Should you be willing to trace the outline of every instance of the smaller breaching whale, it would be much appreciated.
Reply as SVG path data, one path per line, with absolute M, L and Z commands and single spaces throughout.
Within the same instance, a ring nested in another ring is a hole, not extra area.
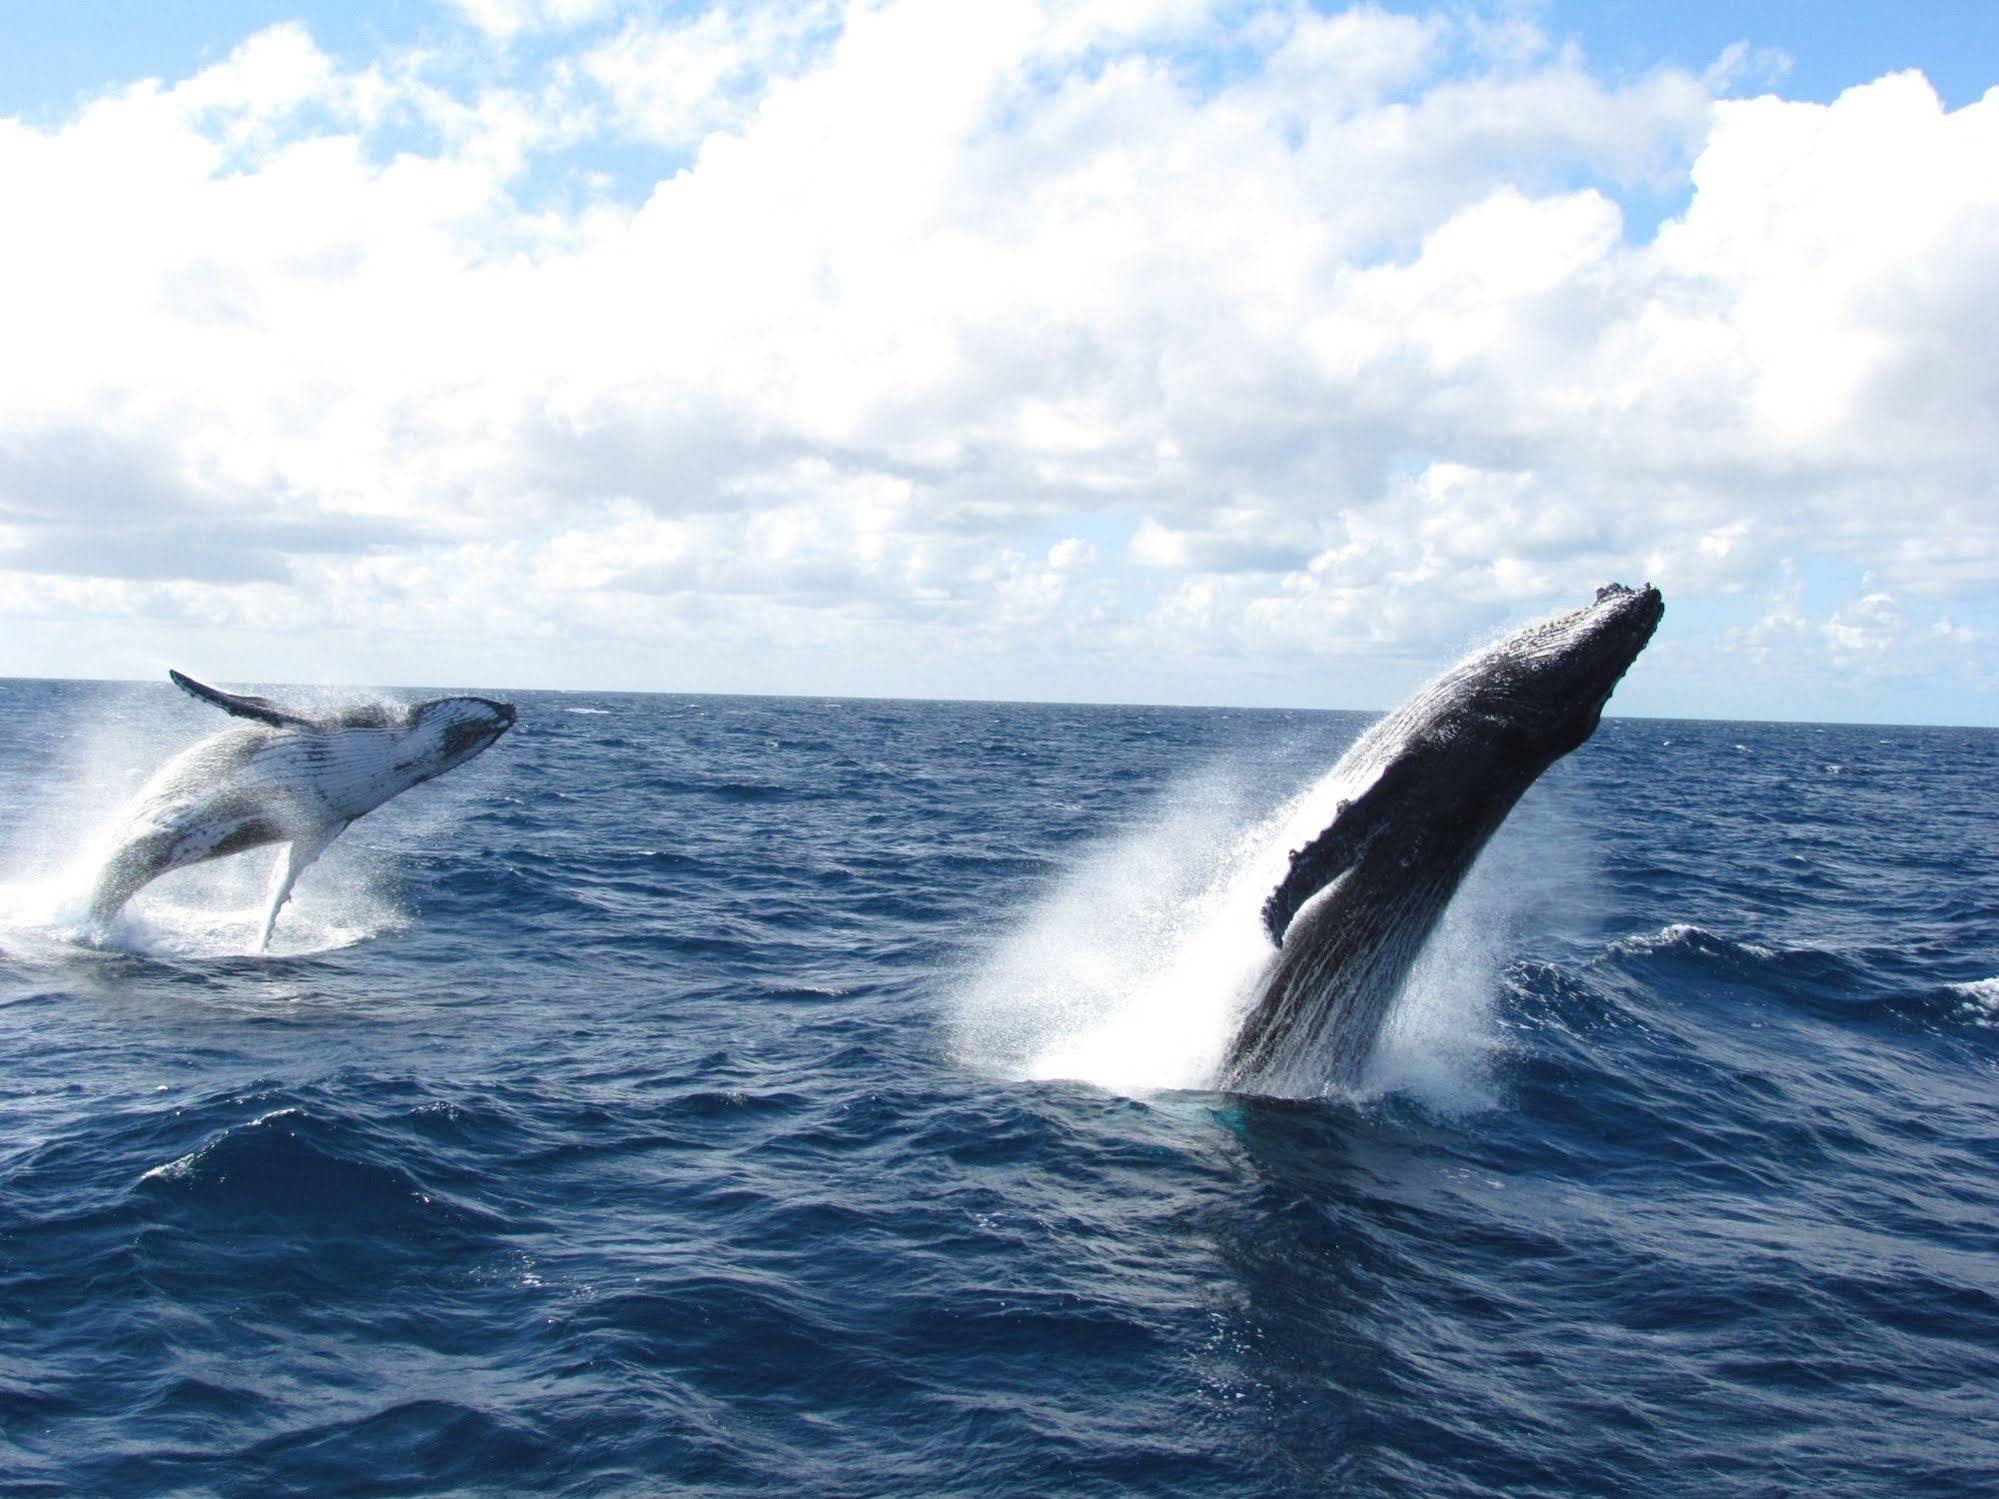
M 93 921 L 108 922 L 141 888 L 173 870 L 269 844 L 288 844 L 276 867 L 259 935 L 259 951 L 266 950 L 274 924 L 301 874 L 349 824 L 404 791 L 463 764 L 488 748 L 517 720 L 512 705 L 478 697 L 441 697 L 406 707 L 370 703 L 317 719 L 289 711 L 266 699 L 225 693 L 170 670 L 177 687 L 247 723 L 203 739 L 170 760 L 143 786 L 125 810 L 116 845 L 96 876 L 88 905 Z
M 1217 1081 L 1231 1091 L 1284 1092 L 1358 1078 L 1396 995 L 1464 876 L 1522 794 L 1550 765 L 1589 739 L 1614 688 L 1653 635 L 1665 609 L 1659 590 L 1611 584 L 1588 607 L 1523 630 L 1461 661 L 1361 737 L 1335 769 L 1359 788 L 1312 843 L 1292 854 L 1289 872 L 1264 904 L 1263 921 L 1279 952 L 1230 1043 Z

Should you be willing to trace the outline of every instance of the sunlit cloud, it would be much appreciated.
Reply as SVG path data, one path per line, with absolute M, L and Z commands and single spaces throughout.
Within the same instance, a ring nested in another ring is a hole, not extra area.
M 1248 662 L 1265 697 L 1382 702 L 1415 664 L 1614 577 L 1662 583 L 1681 629 L 1657 700 L 1691 712 L 1702 673 L 1767 673 L 1768 687 L 1859 670 L 1955 691 L 1999 674 L 1989 603 L 1998 584 L 1999 95 L 1947 112 L 1919 74 L 1890 75 L 1822 105 L 1728 94 L 1780 76 L 1780 60 L 1737 51 L 1704 70 L 1607 77 L 1530 26 L 1287 5 L 798 3 L 655 12 L 581 0 L 460 0 L 461 29 L 418 49 L 341 62 L 296 23 L 261 32 L 192 77 L 115 85 L 55 125 L 0 120 L 0 326 L 0 610 L 39 627 L 31 670 L 137 671 L 184 642 L 244 676 L 466 674 L 485 681 L 1118 695 L 1227 696 Z M 1654 232 L 1631 227 L 1633 194 L 1682 203 Z M 88 621 L 68 662 L 46 646 L 64 620 Z

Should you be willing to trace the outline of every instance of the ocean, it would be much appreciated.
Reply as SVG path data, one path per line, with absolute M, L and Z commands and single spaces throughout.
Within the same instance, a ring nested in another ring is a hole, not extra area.
M 1278 842 L 1368 715 L 1161 708 L 521 693 L 519 726 L 483 757 L 359 821 L 304 878 L 266 957 L 250 954 L 268 850 L 161 880 L 93 947 L 74 933 L 74 889 L 116 804 L 171 751 L 224 721 L 166 686 L 0 681 L 0 1486 L 10 1493 L 1956 1494 L 1999 1486 L 1999 732 L 1615 719 L 1533 788 L 1484 856 L 1406 988 L 1362 1086 L 1291 1099 L 1222 1096 L 1202 1084 L 1244 983 L 1268 954 L 1253 919 Z

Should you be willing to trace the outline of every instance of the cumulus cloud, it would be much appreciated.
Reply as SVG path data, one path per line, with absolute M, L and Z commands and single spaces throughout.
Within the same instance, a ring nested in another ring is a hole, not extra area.
M 493 39 L 506 43 L 524 34 L 568 31 L 601 19 L 619 9 L 621 0 L 448 0 L 448 4 L 469 24 Z
M 336 63 L 296 24 L 263 31 L 191 78 L 114 87 L 51 128 L 0 119 L 0 326 L 0 609 L 45 622 L 77 617 L 346 642 L 349 674 L 393 677 L 439 639 L 470 639 L 492 682 L 610 668 L 624 684 L 673 687 L 690 646 L 722 653 L 749 687 L 785 679 L 773 653 L 816 652 L 847 690 L 982 689 L 1000 659 L 1048 664 L 1038 695 L 1123 696 L 1122 658 L 1211 698 L 1247 660 L 1267 692 L 1314 701 L 1327 658 L 1344 660 L 1357 701 L 1380 701 L 1469 636 L 1620 578 L 1660 580 L 1689 624 L 1680 659 L 1776 671 L 1780 635 L 1830 669 L 1894 662 L 1989 680 L 1999 529 L 1989 478 L 1999 447 L 1999 94 L 1949 113 L 1919 75 L 1890 75 L 1822 105 L 1725 93 L 1777 64 L 1734 52 L 1708 70 L 1609 79 L 1532 28 L 1278 3 L 765 3 L 658 13 L 583 0 L 460 0 L 487 38 L 555 37 L 554 50 L 471 66 L 442 49 Z M 1810 629 L 1702 623 L 1700 601 L 1770 595 L 1815 572 L 1873 576 Z M 1648 236 L 1630 230 L 1628 194 L 1682 194 L 1685 207 Z M 285 675 L 247 646 L 235 670 Z
M 617 34 L 596 44 L 581 57 L 582 72 L 604 91 L 616 130 L 665 146 L 691 146 L 715 130 L 743 124 L 776 80 L 793 77 L 820 55 L 838 33 L 839 14 L 830 3 L 795 5 L 765 3 L 719 6 L 668 24 L 631 19 Z

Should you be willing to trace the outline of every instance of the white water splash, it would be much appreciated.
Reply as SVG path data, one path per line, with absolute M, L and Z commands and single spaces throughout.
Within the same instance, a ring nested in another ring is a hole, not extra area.
M 1945 986 L 1946 990 L 1960 997 L 1958 1012 L 1962 1017 L 1978 1025 L 1989 1027 L 1999 1026 L 1999 977 L 1953 983 Z
M 1380 758 L 1367 752 L 1368 735 L 1319 781 L 1266 816 L 1256 816 L 1243 789 L 1217 774 L 1184 786 L 1145 825 L 1094 849 L 1047 894 L 1020 926 L 1000 941 L 960 996 L 957 1011 L 961 1048 L 969 1061 L 1010 1075 L 1034 1079 L 1077 1078 L 1120 1092 L 1210 1086 L 1231 1033 L 1275 955 L 1261 923 L 1261 905 L 1288 868 L 1289 853 L 1330 823 L 1340 799 L 1353 796 L 1379 773 Z
M 1503 1042 L 1494 1011 L 1501 989 L 1501 976 L 1523 916 L 1532 903 L 1528 885 L 1519 879 L 1522 845 L 1500 833 L 1454 896 L 1396 999 L 1357 1090 L 1361 1096 L 1406 1094 L 1441 1114 L 1460 1115 L 1495 1106 L 1498 1100 L 1490 1078 L 1490 1063 Z
M 100 860 L 92 855 L 45 876 L 0 880 L 0 941 L 11 954 L 52 959 L 80 947 L 173 960 L 241 958 L 282 960 L 333 951 L 406 926 L 407 917 L 394 898 L 386 873 L 366 850 L 348 850 L 359 856 L 336 860 L 331 853 L 303 879 L 278 921 L 266 952 L 257 947 L 276 848 L 243 854 L 167 875 L 140 893 L 110 923 L 94 921 L 88 914 L 88 896 Z
M 1325 827 L 1339 801 L 1364 788 L 1380 766 L 1352 757 L 1275 811 L 1258 816 L 1240 789 L 1214 776 L 1177 789 L 1144 826 L 1099 845 L 1058 882 L 988 953 L 956 999 L 959 1052 L 968 1064 L 1021 1079 L 1073 1079 L 1127 1095 L 1211 1087 L 1229 1040 L 1276 956 L 1261 926 L 1261 905 L 1288 867 L 1288 852 Z M 1529 917 L 1558 906 L 1570 915 L 1586 900 L 1592 849 L 1571 825 L 1524 807 L 1498 834 L 1454 898 L 1402 988 L 1359 1087 L 1333 1090 L 1347 1097 L 1407 1094 L 1440 1113 L 1461 1114 L 1495 1105 L 1489 1065 L 1505 1041 L 1495 1015 L 1503 970 Z

